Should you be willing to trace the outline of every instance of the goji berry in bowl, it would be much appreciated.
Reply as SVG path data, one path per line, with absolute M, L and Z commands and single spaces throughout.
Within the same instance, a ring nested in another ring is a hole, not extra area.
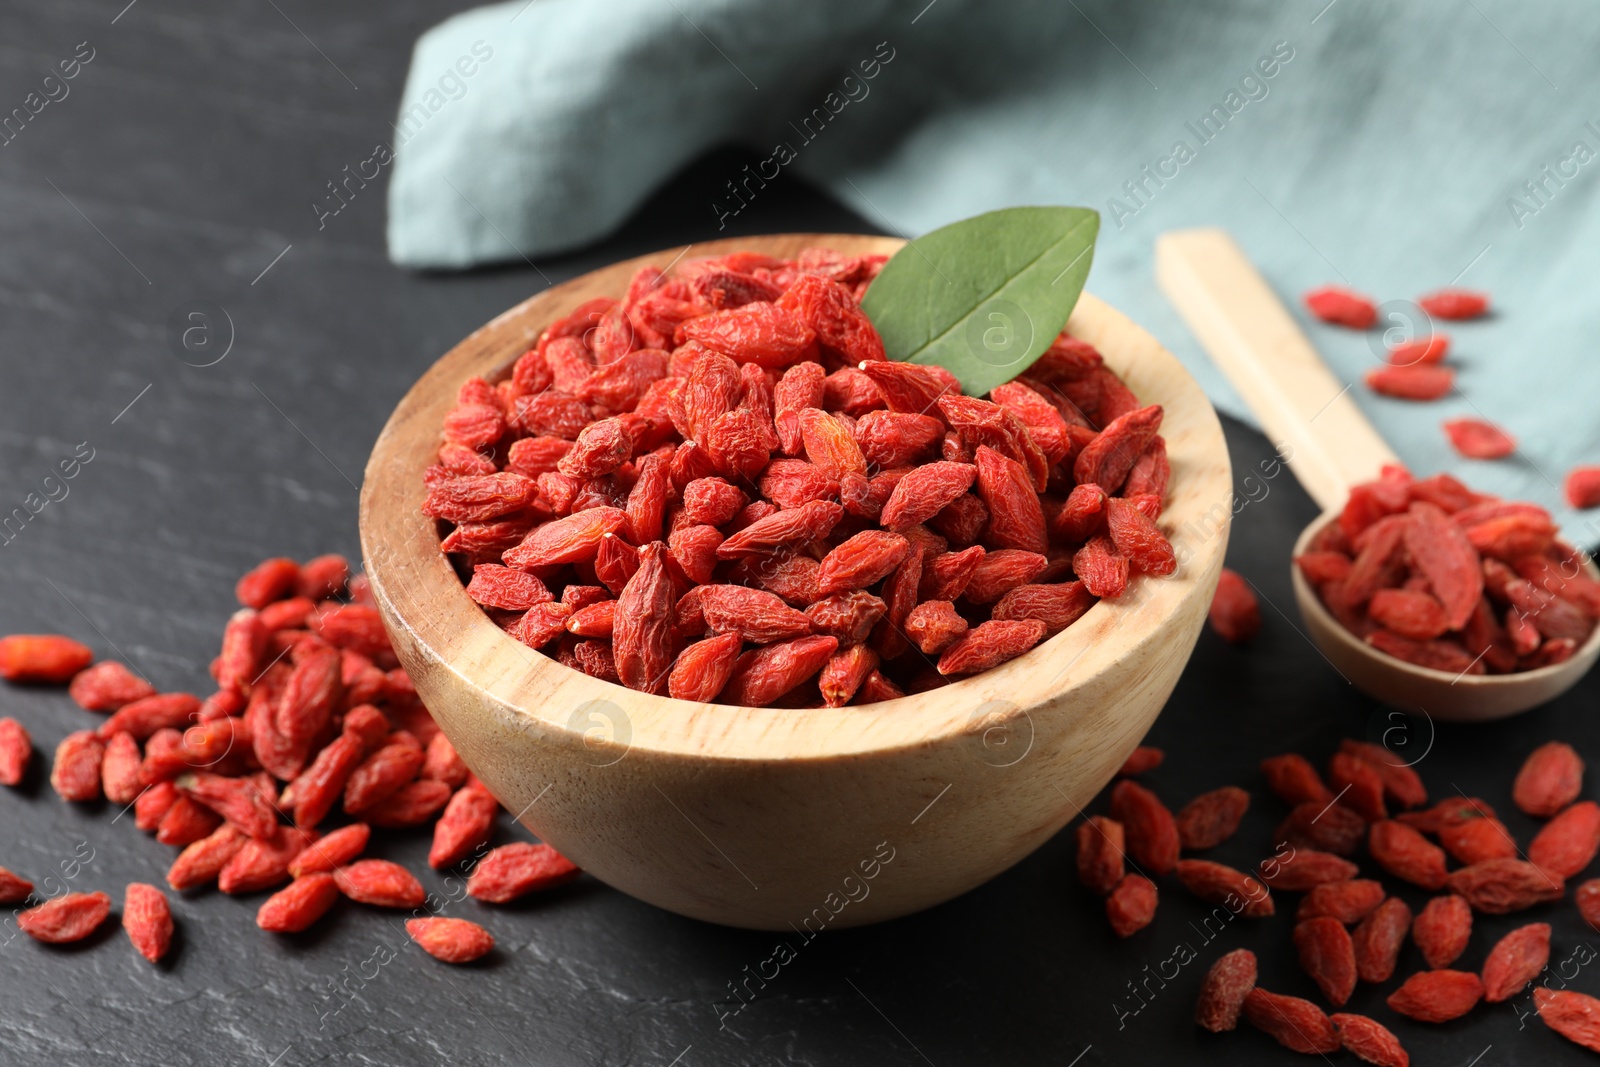
M 612 597 L 600 572 L 591 598 L 577 590 L 551 625 L 574 636 L 564 663 L 501 629 L 514 616 L 520 628 L 547 602 L 513 574 L 458 572 L 440 539 L 451 527 L 422 513 L 447 418 L 450 440 L 469 441 L 475 431 L 457 395 L 473 378 L 504 382 L 544 331 L 590 300 L 621 300 L 641 267 L 668 268 L 688 250 L 672 249 L 593 272 L 541 293 L 477 330 L 430 369 L 402 400 L 374 448 L 361 494 L 361 532 L 371 586 L 399 657 L 433 714 L 472 769 L 530 829 L 598 878 L 639 898 L 685 915 L 731 925 L 771 929 L 859 925 L 923 909 L 979 885 L 1029 854 L 1076 815 L 1135 748 L 1171 692 L 1202 627 L 1221 566 L 1232 510 L 1231 472 L 1221 429 L 1209 402 L 1179 363 L 1142 329 L 1088 293 L 1080 298 L 1065 333 L 1093 349 L 1141 406 L 1160 405 L 1170 480 L 1156 525 L 1172 546 L 1171 574 L 1138 576 L 1119 598 L 1099 600 L 1066 628 L 1036 645 L 1007 634 L 1025 652 L 974 673 L 1013 648 L 949 666 L 958 680 L 902 696 L 885 684 L 875 702 L 839 707 L 795 707 L 759 675 L 721 690 L 722 703 L 660 695 L 606 680 L 599 636 L 649 621 L 648 604 Z M 848 257 L 892 254 L 903 242 L 877 236 L 792 234 L 696 245 L 697 258 L 743 253 L 792 260 L 809 248 Z M 688 646 L 707 661 L 726 659 L 745 639 L 802 656 L 799 620 L 779 610 L 760 617 L 760 634 L 721 633 Z M 883 579 L 884 548 L 899 551 L 892 533 L 862 528 L 856 548 L 833 563 L 827 581 L 853 593 Z M 965 621 L 932 599 L 905 617 L 906 633 L 934 648 Z M 703 586 L 702 612 L 743 618 L 741 585 Z M 1116 563 L 1109 538 L 1104 546 L 1058 567 L 1057 582 Z M 698 488 L 690 507 L 717 518 L 740 501 L 711 482 Z M 917 467 L 932 494 L 963 491 L 943 484 L 959 462 L 941 459 Z M 1137 500 L 1113 497 L 1132 533 L 1146 534 Z M 590 415 L 578 409 L 556 436 L 570 440 L 589 430 Z M 609 446 L 598 430 L 578 446 L 600 456 Z M 540 415 L 559 422 L 558 402 Z
M 1419 479 L 1391 464 L 1377 478 L 1353 487 L 1345 504 L 1305 529 L 1295 546 L 1293 580 L 1297 601 L 1311 637 L 1336 669 L 1361 690 L 1395 707 L 1438 719 L 1473 721 L 1505 717 L 1544 704 L 1570 689 L 1600 657 L 1600 571 L 1591 558 L 1562 541 L 1551 515 L 1537 504 L 1508 501 L 1477 492 L 1446 473 Z

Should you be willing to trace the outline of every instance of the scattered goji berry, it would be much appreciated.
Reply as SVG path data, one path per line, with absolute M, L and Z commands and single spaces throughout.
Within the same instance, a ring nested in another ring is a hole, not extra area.
M 1359 870 L 1356 864 L 1339 856 L 1309 848 L 1293 848 L 1284 858 L 1276 855 L 1261 862 L 1256 872 L 1261 881 L 1274 889 L 1302 892 L 1323 884 L 1348 881 L 1355 878 Z
M 1385 999 L 1389 1007 L 1400 1014 L 1420 1022 L 1443 1023 L 1467 1014 L 1483 997 L 1483 985 L 1478 976 L 1469 972 L 1436 969 L 1414 974 Z
M 1506 935 L 1493 948 L 1486 959 L 1482 973 L 1485 1001 L 1495 1003 L 1515 997 L 1545 969 L 1549 959 L 1551 928 L 1547 923 L 1534 923 L 1519 928 Z
M 69 801 L 84 802 L 98 800 L 101 796 L 101 765 L 105 747 L 92 730 L 81 730 L 67 735 L 58 745 L 50 777 L 52 786 L 62 798 Z
M 1432 401 L 1446 396 L 1454 386 L 1455 371 L 1450 367 L 1436 364 L 1412 364 L 1403 366 L 1379 366 L 1367 371 L 1363 379 L 1372 391 L 1392 398 L 1415 401 Z
M 1154 793 L 1131 780 L 1122 779 L 1113 786 L 1110 796 L 1110 815 L 1123 825 L 1130 855 L 1140 868 L 1154 875 L 1164 875 L 1177 867 L 1180 842 L 1174 817 Z
M 1223 567 L 1208 613 L 1208 620 L 1214 632 L 1230 643 L 1248 643 L 1259 632 L 1261 621 L 1259 604 L 1250 583 L 1236 572 Z
M 1296 919 L 1301 920 L 1322 917 L 1331 917 L 1349 926 L 1358 923 L 1380 905 L 1386 896 L 1380 882 L 1366 879 L 1352 879 L 1342 882 L 1322 883 L 1311 888 L 1302 899 L 1296 913 Z
M 1592 801 L 1579 801 L 1552 818 L 1536 835 L 1528 848 L 1527 859 L 1534 865 L 1560 878 L 1571 878 L 1586 868 L 1600 849 L 1600 806 Z
M 1377 307 L 1371 299 L 1352 290 L 1337 286 L 1329 285 L 1304 293 L 1303 301 L 1314 316 L 1324 322 L 1361 330 L 1369 328 L 1376 321 Z
M 1412 913 L 1404 901 L 1396 897 L 1389 897 L 1362 919 L 1352 934 L 1352 939 L 1358 976 L 1363 981 L 1380 984 L 1392 976 L 1404 941 L 1412 925 Z
M 1250 798 L 1246 791 L 1237 787 L 1227 786 L 1201 795 L 1190 802 L 1176 814 L 1175 820 L 1182 847 L 1189 850 L 1201 850 L 1213 848 L 1230 838 L 1237 829 L 1249 806 Z
M 1365 1016 L 1347 1013 L 1335 1013 L 1329 1016 L 1337 1031 L 1343 1048 L 1361 1059 L 1378 1067 L 1409 1067 L 1409 1056 L 1395 1035 L 1381 1024 Z
M 1212 1032 L 1230 1031 L 1236 1028 L 1246 998 L 1254 988 L 1257 977 L 1257 961 L 1254 953 L 1247 949 L 1236 949 L 1220 957 L 1208 970 L 1202 982 L 1195 1010 L 1196 1024 Z
M 1334 795 L 1310 762 L 1298 754 L 1291 753 L 1266 758 L 1259 766 L 1267 781 L 1268 788 L 1285 803 L 1295 806 L 1302 804 L 1316 804 L 1322 807 L 1333 802 Z
M 1125 872 L 1124 865 L 1125 839 L 1122 823 L 1104 816 L 1090 816 L 1076 829 L 1078 878 L 1087 888 L 1102 896 L 1109 894 L 1121 880 Z
M 1274 906 L 1269 890 L 1254 878 L 1226 865 L 1205 860 L 1179 859 L 1175 866 L 1178 879 L 1192 894 L 1210 903 L 1225 905 L 1236 913 L 1249 917 L 1266 917 L 1274 914 Z
M 1444 421 L 1443 427 L 1453 448 L 1464 457 L 1478 459 L 1499 459 L 1516 452 L 1516 442 L 1508 433 L 1486 420 L 1475 418 L 1459 418 Z
M 380 907 L 401 908 L 415 908 L 422 904 L 426 895 L 421 883 L 408 870 L 396 863 L 379 859 L 365 859 L 335 870 L 332 875 L 339 891 L 352 900 Z
M 1444 288 L 1418 298 L 1418 305 L 1433 317 L 1454 320 L 1470 319 L 1480 317 L 1488 311 L 1489 299 L 1485 293 L 1456 288 Z
M 135 948 L 152 964 L 161 960 L 169 950 L 174 930 L 174 925 L 168 900 L 158 888 L 144 883 L 130 883 L 126 889 L 122 920 L 124 928 Z
M 409 936 L 428 954 L 446 963 L 463 964 L 481 958 L 494 948 L 494 939 L 482 926 L 464 919 L 441 917 L 420 917 L 407 920 L 406 927 Z
M 1348 1001 L 1357 981 L 1357 965 L 1354 946 L 1350 935 L 1340 920 L 1327 916 L 1298 921 L 1293 932 L 1293 939 L 1302 968 L 1334 1005 L 1341 1006 Z
M 1253 1026 L 1271 1036 L 1287 1049 L 1307 1054 L 1336 1052 L 1340 1047 L 1340 1039 L 1333 1023 L 1319 1006 L 1301 998 L 1271 993 L 1254 986 L 1245 997 L 1242 1008 L 1243 1017 Z
M 1426 840 L 1420 832 L 1402 823 L 1390 819 L 1372 823 L 1369 829 L 1368 848 L 1373 858 L 1383 869 L 1396 877 L 1428 890 L 1437 890 L 1443 887 L 1446 877 L 1445 853 L 1441 848 Z
M 1530 815 L 1543 818 L 1554 816 L 1577 798 L 1581 791 L 1584 762 L 1571 745 L 1552 740 L 1536 748 L 1526 759 L 1513 782 L 1512 797 L 1518 808 Z
M 469 876 L 467 886 L 468 896 L 491 903 L 508 903 L 528 893 L 553 887 L 576 878 L 581 873 L 578 868 L 549 845 L 519 842 L 494 848 L 480 859 Z
M 295 879 L 290 885 L 268 897 L 258 909 L 256 921 L 259 928 L 270 932 L 291 933 L 303 931 L 312 925 L 330 909 L 341 895 L 341 887 L 334 874 L 323 871 L 313 871 Z
M 59 684 L 69 682 L 76 674 L 89 666 L 93 659 L 92 651 L 80 643 L 61 635 L 10 635 L 0 638 L 0 677 L 15 683 Z
M 1160 767 L 1165 758 L 1165 752 L 1160 748 L 1140 745 L 1130 753 L 1117 772 L 1118 777 L 1135 777 Z
M 1554 990 L 1542 985 L 1535 988 L 1533 995 L 1536 1010 L 1540 1018 L 1550 1029 L 1573 1042 L 1592 1051 L 1600 1052 L 1600 1000 L 1573 990 Z
M 1412 923 L 1412 937 L 1431 968 L 1445 968 L 1460 956 L 1469 942 L 1472 929 L 1472 912 L 1468 902 L 1461 896 L 1452 894 L 1431 898 Z
M 17 913 L 15 917 L 19 928 L 38 941 L 53 944 L 69 943 L 81 940 L 93 933 L 108 916 L 111 908 L 111 898 L 103 892 L 69 892 L 32 908 Z
M 124 705 L 156 693 L 155 687 L 120 662 L 107 660 L 87 667 L 73 676 L 69 685 L 69 696 L 82 707 L 88 710 L 102 712 L 113 712 Z
M 0 905 L 8 905 L 20 903 L 26 900 L 32 892 L 34 887 L 32 882 L 25 879 L 6 868 L 0 867 Z
M 1114 933 L 1119 937 L 1127 938 L 1153 921 L 1158 901 L 1158 891 L 1154 883 L 1144 876 L 1134 873 L 1128 873 L 1120 880 L 1105 900 L 1105 911 Z

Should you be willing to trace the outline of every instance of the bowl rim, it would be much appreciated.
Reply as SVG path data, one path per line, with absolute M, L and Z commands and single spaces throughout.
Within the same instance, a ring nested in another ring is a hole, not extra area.
M 1563 662 L 1531 670 L 1506 674 L 1456 674 L 1406 662 L 1374 648 L 1356 637 L 1327 608 L 1318 592 L 1294 561 L 1307 550 L 1316 535 L 1338 519 L 1341 508 L 1334 508 L 1323 513 L 1303 530 L 1296 541 L 1290 563 L 1292 585 L 1302 611 L 1316 616 L 1322 630 L 1352 654 L 1371 657 L 1397 672 L 1431 682 L 1491 691 L 1533 685 L 1571 671 L 1586 672 L 1600 653 L 1600 623 L 1595 626 L 1586 640 Z M 1600 581 L 1600 568 L 1593 557 L 1583 552 L 1585 573 Z
M 1081 296 L 1066 329 L 1100 349 L 1108 365 L 1144 400 L 1161 403 L 1173 474 L 1161 522 L 1179 553 L 1180 567 L 1170 578 L 1139 577 L 1122 599 L 1098 602 L 1071 626 L 1006 664 L 936 689 L 864 707 L 787 709 L 705 704 L 639 692 L 590 677 L 514 640 L 471 600 L 439 544 L 436 523 L 422 515 L 423 471 L 435 458 L 440 423 L 463 380 L 500 371 L 528 349 L 546 324 L 594 295 L 620 296 L 638 267 L 664 268 L 693 250 L 709 256 L 748 249 L 786 257 L 816 245 L 852 254 L 894 251 L 906 242 L 894 237 L 820 233 L 731 238 L 663 250 L 612 264 L 541 291 L 478 328 L 432 364 L 400 400 L 372 449 L 361 490 L 360 531 L 366 572 L 384 619 L 437 668 L 449 671 L 479 696 L 536 730 L 581 735 L 602 765 L 610 752 L 641 748 L 666 756 L 751 760 L 829 759 L 927 746 L 947 736 L 1014 728 L 1038 706 L 1083 712 L 1103 697 L 1094 681 L 1125 654 L 1168 635 L 1163 625 L 1196 596 L 1210 598 L 1219 573 L 1234 510 L 1231 467 L 1217 414 L 1195 380 L 1155 338 L 1088 292 Z

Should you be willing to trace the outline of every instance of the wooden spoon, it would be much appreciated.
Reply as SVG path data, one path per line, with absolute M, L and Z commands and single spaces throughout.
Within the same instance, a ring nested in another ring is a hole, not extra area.
M 1208 228 L 1166 233 L 1156 243 L 1156 280 L 1207 351 L 1253 411 L 1310 496 L 1325 510 L 1296 540 L 1294 555 L 1304 552 L 1316 533 L 1336 518 L 1353 485 L 1377 478 L 1383 465 L 1399 461 L 1349 396 L 1350 385 L 1333 376 L 1269 286 L 1225 230 Z M 1298 607 L 1314 642 L 1345 679 L 1373 697 L 1402 710 L 1422 712 L 1434 719 L 1472 721 L 1506 717 L 1543 704 L 1571 688 L 1600 656 L 1600 626 L 1564 664 L 1506 675 L 1454 674 L 1416 666 L 1382 653 L 1355 637 L 1332 616 L 1298 568 L 1290 564 Z M 1600 578 L 1593 561 L 1585 561 L 1590 576 Z

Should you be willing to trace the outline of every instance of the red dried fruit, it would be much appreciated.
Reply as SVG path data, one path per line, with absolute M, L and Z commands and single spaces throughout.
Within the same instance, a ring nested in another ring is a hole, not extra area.
M 815 408 L 805 408 L 797 414 L 807 459 L 828 477 L 837 480 L 847 474 L 868 474 L 868 466 L 859 446 L 847 426 L 837 417 Z
M 1350 289 L 1331 285 L 1306 292 L 1302 299 L 1312 314 L 1323 322 L 1363 330 L 1373 325 L 1377 316 L 1377 307 L 1371 299 Z
M 635 689 L 656 693 L 663 692 L 677 651 L 677 639 L 673 629 L 676 596 L 664 562 L 664 548 L 660 542 L 652 542 L 640 548 L 640 566 L 619 597 L 613 644 L 617 673 L 623 684 Z
M 1246 1020 L 1291 1050 L 1303 1053 L 1330 1053 L 1340 1050 L 1340 1040 L 1334 1025 L 1320 1007 L 1305 999 L 1271 993 L 1256 987 L 1250 990 L 1243 1001 L 1242 1012 Z
M 130 883 L 126 889 L 122 922 L 130 940 L 142 956 L 152 963 L 158 962 L 169 950 L 174 929 L 170 906 L 164 894 L 156 887 L 142 883 Z
M 1325 883 L 1312 887 L 1302 899 L 1296 913 L 1297 920 L 1324 917 L 1331 917 L 1349 926 L 1357 923 L 1379 906 L 1385 898 L 1382 885 L 1376 881 L 1365 879 L 1353 879 L 1348 881 Z
M 241 605 L 258 611 L 269 603 L 294 595 L 300 579 L 300 569 L 297 563 L 290 559 L 279 557 L 264 560 L 238 580 L 235 589 L 236 597 Z
M 129 733 L 117 733 L 106 746 L 101 765 L 102 788 L 106 798 L 115 804 L 126 805 L 134 802 L 144 787 L 142 768 L 142 756 L 138 744 Z
M 715 551 L 718 559 L 735 559 L 749 555 L 770 555 L 793 544 L 826 538 L 845 513 L 841 506 L 830 501 L 808 501 L 797 508 L 781 510 L 758 520 L 728 537 Z
M 207 807 L 252 837 L 260 838 L 273 836 L 279 824 L 272 798 L 263 793 L 254 780 L 249 778 L 229 778 L 209 773 L 194 773 L 181 776 L 174 782 L 184 794 Z
M 157 840 L 164 844 L 182 847 L 204 838 L 213 832 L 222 822 L 221 817 L 189 798 L 180 795 L 161 818 L 157 831 Z
M 136 675 L 119 661 L 104 661 L 79 671 L 71 680 L 68 691 L 73 700 L 88 711 L 113 712 L 124 705 L 155 694 L 156 690 L 149 682 Z
M 471 962 L 482 957 L 494 948 L 494 939 L 484 928 L 467 920 L 443 917 L 421 917 L 407 920 L 406 927 L 409 936 L 428 954 L 446 963 L 459 964 Z
M 288 869 L 290 875 L 298 879 L 310 874 L 328 872 L 352 862 L 364 851 L 370 838 L 370 829 L 367 824 L 358 822 L 342 827 L 315 841 L 309 843 L 290 863 Z
M 1286 856 L 1280 853 L 1261 862 L 1256 873 L 1270 888 L 1293 891 L 1306 891 L 1323 884 L 1347 881 L 1355 877 L 1359 867 L 1342 857 L 1308 848 L 1292 848 Z
M 1020 463 L 983 444 L 977 448 L 975 454 L 977 493 L 989 514 L 985 535 L 988 547 L 1042 553 L 1048 551 L 1049 541 L 1042 508 L 1026 468 Z
M 615 507 L 599 506 L 535 527 L 520 544 L 504 553 L 503 560 L 507 565 L 521 569 L 593 561 L 602 538 L 623 529 L 629 520 L 627 513 Z
M 111 906 L 111 898 L 103 892 L 69 892 L 32 908 L 16 913 L 17 926 L 25 933 L 41 942 L 55 944 L 75 942 L 89 936 L 108 917 Z
M 445 783 L 429 779 L 419 779 L 408 783 L 383 800 L 363 809 L 362 815 L 371 825 L 386 828 L 398 828 L 418 826 L 433 820 L 451 799 L 453 789 Z
M 1177 566 L 1176 557 L 1171 545 L 1150 517 L 1128 500 L 1113 497 L 1108 500 L 1106 516 L 1108 532 L 1118 551 L 1129 560 L 1130 565 L 1143 573 L 1159 576 L 1173 575 Z
M 1312 764 L 1300 755 L 1291 753 L 1267 758 L 1261 762 L 1260 768 L 1267 780 L 1268 788 L 1285 803 L 1292 805 L 1308 804 L 1326 805 L 1332 803 L 1335 795 L 1326 786 Z
M 1509 831 L 1501 821 L 1491 815 L 1442 824 L 1437 831 L 1441 844 L 1450 855 L 1460 863 L 1470 865 L 1492 859 L 1518 857 L 1520 853 Z
M 824 666 L 818 677 L 818 686 L 825 705 L 829 707 L 842 707 L 849 703 L 865 680 L 866 676 L 879 666 L 881 658 L 878 652 L 868 646 L 859 644 L 837 650 Z
M 911 544 L 903 535 L 886 531 L 867 530 L 852 536 L 830 551 L 822 560 L 817 576 L 818 592 L 825 595 L 863 589 L 880 581 L 904 562 L 911 549 Z
M 1260 629 L 1261 619 L 1259 604 L 1251 585 L 1240 574 L 1223 567 L 1208 613 L 1208 622 L 1215 633 L 1229 643 L 1246 643 L 1253 639 Z
M 22 782 L 30 762 L 32 754 L 32 742 L 28 731 L 13 717 L 0 718 L 0 785 L 17 786 Z
M 0 905 L 8 905 L 20 903 L 26 900 L 33 891 L 33 883 L 17 875 L 6 868 L 0 867 Z
M 1185 888 L 1201 900 L 1225 906 L 1236 913 L 1248 917 L 1266 917 L 1274 914 L 1274 905 L 1268 888 L 1254 878 L 1226 865 L 1205 860 L 1179 859 L 1175 868 L 1179 880 Z
M 1572 990 L 1553 990 L 1545 986 L 1538 986 L 1533 993 L 1536 1009 L 1541 1019 L 1550 1029 L 1571 1041 L 1593 1051 L 1600 1052 L 1600 1000 Z
M 1564 497 L 1573 508 L 1585 509 L 1600 506 L 1600 466 L 1580 466 L 1574 468 L 1567 473 L 1563 483 Z
M 899 532 L 931 519 L 955 500 L 965 494 L 979 475 L 979 468 L 971 464 L 938 461 L 915 468 L 899 479 L 882 510 L 881 521 L 886 528 Z
M 1413 975 L 1385 999 L 1391 1009 L 1404 1016 L 1422 1022 L 1440 1023 L 1452 1020 L 1468 1013 L 1482 999 L 1483 987 L 1478 975 L 1467 972 L 1435 969 Z
M 57 747 L 50 777 L 52 786 L 64 800 L 79 802 L 95 801 L 101 798 L 101 763 L 105 747 L 91 730 L 80 730 L 67 735 Z
M 969 630 L 941 655 L 937 664 L 938 673 L 945 676 L 976 673 L 990 669 L 1025 653 L 1045 638 L 1046 624 L 1036 620 L 1007 621 L 991 620 Z
M 1164 762 L 1165 754 L 1162 749 L 1148 746 L 1138 746 L 1130 753 L 1117 772 L 1118 777 L 1135 777 L 1159 767 Z
M 315 832 L 281 826 L 272 838 L 249 839 L 222 868 L 218 876 L 218 888 L 231 895 L 242 895 L 274 887 L 289 879 L 289 866 L 304 848 L 316 839 Z
M 176 788 L 170 781 L 158 781 L 142 792 L 135 804 L 135 826 L 146 833 L 156 831 L 163 819 L 179 798 Z
M 1539 746 L 1526 759 L 1513 782 L 1512 799 L 1519 809 L 1534 817 L 1549 818 L 1573 802 L 1581 792 L 1584 762 L 1572 747 L 1564 742 L 1552 741 Z
M 187 845 L 169 868 L 166 877 L 171 887 L 180 892 L 214 882 L 225 865 L 244 847 L 249 837 L 236 827 L 224 824 L 208 836 Z
M 0 638 L 0 677 L 15 683 L 58 684 L 68 682 L 80 671 L 88 667 L 93 659 L 92 651 L 82 644 L 60 635 L 11 635 Z
M 1503 430 L 1486 420 L 1475 418 L 1459 418 L 1444 421 L 1443 426 L 1453 448 L 1463 457 L 1479 459 L 1497 459 L 1513 454 L 1516 449 L 1516 441 Z
M 1551 929 L 1546 923 L 1536 923 L 1521 927 L 1509 933 L 1496 944 L 1486 959 L 1482 973 L 1485 1001 L 1496 1003 L 1518 996 L 1545 968 L 1549 958 Z
M 1561 878 L 1571 878 L 1588 866 L 1600 848 L 1600 806 L 1592 801 L 1580 801 L 1558 814 L 1538 832 L 1529 846 L 1527 858 L 1533 865 Z
M 370 755 L 352 772 L 346 784 L 343 796 L 344 807 L 347 812 L 358 813 L 377 804 L 393 794 L 414 778 L 425 757 L 425 751 L 417 740 L 407 732 L 397 730 L 385 744 Z
M 1446 880 L 1451 891 L 1465 897 L 1474 909 L 1490 914 L 1505 914 L 1560 898 L 1564 889 L 1564 880 L 1523 860 L 1502 858 L 1474 864 L 1451 873 Z
M 465 591 L 479 605 L 510 611 L 524 611 L 540 603 L 547 603 L 553 599 L 543 582 L 535 575 L 496 564 L 479 564 L 475 569 Z
M 1395 897 L 1390 897 L 1362 919 L 1352 934 L 1352 939 L 1358 976 L 1363 982 L 1380 983 L 1388 980 L 1394 972 L 1399 953 L 1412 924 L 1412 912 L 1405 902 Z
M 1437 363 L 1443 360 L 1447 354 L 1450 346 L 1450 338 L 1445 334 L 1435 333 L 1427 337 L 1395 345 L 1389 348 L 1386 354 L 1388 362 L 1399 365 L 1418 363 Z
M 1434 317 L 1452 320 L 1470 319 L 1484 315 L 1490 302 L 1487 294 L 1458 288 L 1444 288 L 1420 297 L 1418 303 L 1420 307 Z
M 1122 878 L 1105 900 L 1105 910 L 1114 933 L 1119 937 L 1126 938 L 1148 925 L 1153 920 L 1158 901 L 1157 888 L 1153 882 L 1139 874 L 1129 873 Z
M 1379 589 L 1372 596 L 1368 607 L 1369 615 L 1375 622 L 1404 637 L 1418 641 L 1426 641 L 1440 636 L 1450 628 L 1443 608 L 1433 596 L 1423 592 L 1404 589 Z
M 1236 1028 L 1246 998 L 1254 988 L 1257 977 L 1257 961 L 1254 953 L 1247 949 L 1236 949 L 1220 957 L 1209 969 L 1202 982 L 1195 1010 L 1195 1021 L 1201 1027 L 1212 1032 L 1230 1031 Z
M 480 785 L 472 784 L 460 790 L 452 797 L 435 826 L 433 839 L 429 854 L 429 865 L 437 870 L 462 863 L 487 846 L 499 805 L 492 795 Z
M 1360 815 L 1342 805 L 1308 802 L 1296 806 L 1275 832 L 1276 839 L 1297 847 L 1307 847 L 1344 856 L 1352 855 L 1365 835 L 1366 825 Z
M 1297 922 L 1293 932 L 1293 939 L 1302 968 L 1334 1005 L 1341 1006 L 1348 1001 L 1357 981 L 1357 966 L 1354 946 L 1350 935 L 1341 922 L 1331 917 L 1319 917 Z
M 1361 1059 L 1378 1067 L 1409 1067 L 1409 1056 L 1394 1034 L 1378 1022 L 1365 1016 L 1347 1013 L 1334 1013 L 1330 1017 L 1338 1033 L 1343 1048 Z
M 1444 886 L 1446 875 L 1445 854 L 1443 850 L 1425 839 L 1417 830 L 1393 820 L 1374 822 L 1369 831 L 1369 850 L 1374 860 L 1390 874 L 1425 889 L 1436 890 Z
M 1123 825 L 1130 855 L 1141 868 L 1151 874 L 1164 875 L 1177 867 L 1180 842 L 1174 817 L 1154 793 L 1130 780 L 1124 779 L 1114 785 L 1110 794 L 1110 815 Z
M 1340 750 L 1360 758 L 1375 770 L 1381 779 L 1385 797 L 1402 807 L 1411 808 L 1419 807 L 1427 802 L 1426 789 L 1416 771 L 1385 746 L 1348 739 L 1340 741 Z
M 406 868 L 390 861 L 378 859 L 365 859 L 335 870 L 332 876 L 340 892 L 352 900 L 380 907 L 401 908 L 416 908 L 423 904 L 426 894 L 421 884 Z
M 1373 392 L 1399 399 L 1415 401 L 1432 401 L 1446 396 L 1454 386 L 1455 371 L 1450 367 L 1436 364 L 1413 364 L 1404 366 L 1379 366 L 1367 371 L 1363 379 Z
M 690 644 L 679 655 L 668 677 L 668 693 L 675 698 L 700 702 L 709 702 L 715 699 L 724 687 L 732 673 L 742 648 L 742 640 L 738 633 L 727 633 Z
M 951 602 L 939 600 L 921 602 L 912 610 L 905 623 L 906 636 L 926 655 L 940 655 L 965 634 L 969 628 L 966 619 L 959 615 Z
M 1122 823 L 1104 816 L 1090 816 L 1078 826 L 1076 832 L 1078 877 L 1081 883 L 1095 893 L 1104 896 L 1112 892 L 1124 876 L 1125 835 Z
M 1435 969 L 1445 967 L 1456 960 L 1465 949 L 1469 941 L 1472 928 L 1471 908 L 1462 896 L 1452 894 L 1432 898 L 1418 915 L 1413 925 L 1413 937 L 1429 966 Z
M 1014 549 L 997 549 L 986 553 L 975 562 L 964 588 L 963 596 L 970 603 L 979 604 L 995 602 L 1014 590 L 1031 582 L 1049 567 L 1049 559 L 1042 554 Z
M 1365 761 L 1341 750 L 1330 758 L 1328 768 L 1328 785 L 1333 789 L 1341 804 L 1358 813 L 1365 821 L 1375 821 L 1387 818 L 1382 780 L 1375 769 Z
M 1236 831 L 1249 806 L 1250 798 L 1245 790 L 1230 785 L 1198 796 L 1177 813 L 1175 820 L 1182 848 L 1190 850 L 1202 850 L 1215 847 L 1230 838 Z
M 267 898 L 258 909 L 256 920 L 259 929 L 277 933 L 295 933 L 309 928 L 331 908 L 341 895 L 341 888 L 334 874 L 318 870 L 299 876 L 287 887 Z
M 728 681 L 720 694 L 721 703 L 750 707 L 766 706 L 818 673 L 837 649 L 838 643 L 835 638 L 823 636 L 809 636 L 765 646 L 745 653 L 738 658 Z
M 476 865 L 468 879 L 467 893 L 476 899 L 492 903 L 507 903 L 528 893 L 553 887 L 574 879 L 581 873 L 578 868 L 549 845 L 518 842 L 491 850 Z

